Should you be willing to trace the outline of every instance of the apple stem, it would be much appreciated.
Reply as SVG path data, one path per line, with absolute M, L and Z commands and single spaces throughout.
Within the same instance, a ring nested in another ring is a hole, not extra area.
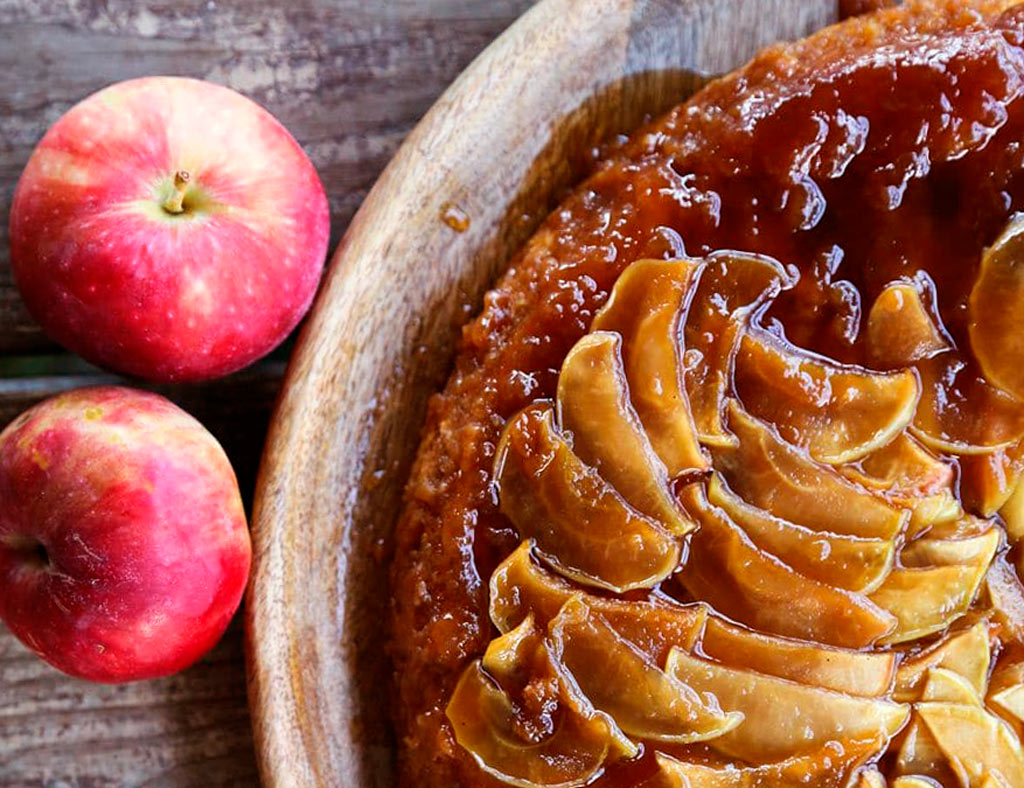
M 171 214 L 181 214 L 184 210 L 183 202 L 190 179 L 189 173 L 184 170 L 180 170 L 175 173 L 173 180 L 174 189 L 170 196 L 162 203 L 162 208 L 167 212 Z

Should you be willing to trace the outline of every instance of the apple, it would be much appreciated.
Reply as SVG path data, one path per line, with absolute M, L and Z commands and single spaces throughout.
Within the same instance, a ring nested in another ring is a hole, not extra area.
M 27 647 L 58 669 L 74 676 L 106 683 L 166 676 L 193 664 L 218 641 L 238 607 L 247 582 L 252 553 L 245 515 L 233 469 L 218 442 L 193 418 L 161 396 L 121 387 L 96 387 L 67 392 L 36 405 L 15 419 L 0 435 L 0 618 Z
M 317 173 L 297 142 L 270 113 L 232 89 L 197 80 L 174 77 L 150 77 L 119 83 L 97 92 L 70 109 L 48 130 L 29 160 L 16 188 L 10 218 L 11 257 L 15 279 L 30 312 L 52 338 L 91 361 L 119 372 L 159 381 L 211 379 L 237 370 L 269 352 L 287 336 L 309 307 L 321 274 L 329 237 L 329 207 Z

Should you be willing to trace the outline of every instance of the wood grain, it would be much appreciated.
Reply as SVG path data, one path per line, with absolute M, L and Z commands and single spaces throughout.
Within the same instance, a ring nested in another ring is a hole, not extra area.
M 264 104 L 292 130 L 317 166 L 331 200 L 333 239 L 340 237 L 359 202 L 413 124 L 474 55 L 534 0 L 291 0 L 284 2 L 245 0 L 0 0 L 0 428 L 27 406 L 61 389 L 117 380 L 61 352 L 45 338 L 22 308 L 9 273 L 6 217 L 17 176 L 44 129 L 77 100 L 111 82 L 145 74 L 172 73 L 203 77 L 234 86 Z M 114 688 L 92 685 L 61 676 L 33 657 L 0 626 L 0 787 L 9 788 L 104 788 L 116 786 L 195 787 L 255 785 L 257 777 L 245 696 L 241 627 L 236 623 L 208 659 L 175 678 Z M 219 382 L 159 389 L 202 420 L 226 446 L 248 500 L 270 412 L 279 387 L 286 355 L 278 352 L 272 360 Z
M 164 788 L 183 786 L 251 786 L 257 782 L 249 719 L 244 701 L 245 681 L 240 665 L 242 657 L 240 623 L 234 623 L 220 644 L 195 667 L 175 677 L 126 685 L 100 686 L 64 677 L 32 655 L 5 630 L 0 631 L 0 747 L 0 784 L 7 788 L 105 788 L 124 785 Z
M 678 102 L 706 74 L 728 70 L 774 39 L 801 36 L 838 16 L 835 0 L 543 0 L 510 29 L 448 90 L 403 145 L 362 206 L 335 255 L 325 286 L 297 346 L 269 435 L 254 508 L 256 566 L 247 609 L 247 649 L 251 656 L 250 695 L 263 780 L 270 786 L 384 786 L 392 783 L 384 631 L 390 535 L 427 401 L 448 370 L 456 329 L 479 308 L 483 292 L 578 170 L 574 166 L 596 142 Z M 456 204 L 469 218 L 468 230 L 458 232 L 441 220 L 445 205 Z

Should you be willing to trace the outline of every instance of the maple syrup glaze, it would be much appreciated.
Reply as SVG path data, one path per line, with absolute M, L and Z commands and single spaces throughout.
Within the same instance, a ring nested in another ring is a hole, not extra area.
M 742 70 L 712 85 L 608 154 L 595 171 L 547 220 L 485 301 L 481 314 L 465 327 L 453 376 L 433 400 L 407 494 L 409 504 L 399 524 L 393 573 L 392 653 L 396 667 L 396 715 L 404 785 L 497 785 L 455 741 L 443 712 L 457 679 L 497 634 L 488 617 L 488 578 L 520 543 L 520 533 L 498 510 L 491 472 L 499 436 L 510 417 L 535 401 L 555 397 L 560 365 L 571 347 L 584 335 L 625 267 L 640 258 L 702 257 L 719 249 L 763 254 L 800 271 L 797 285 L 778 294 L 760 322 L 797 345 L 844 362 L 872 367 L 864 339 L 867 312 L 886 286 L 899 278 L 914 280 L 962 356 L 963 367 L 945 392 L 944 409 L 969 407 L 958 395 L 967 377 L 980 375 L 968 334 L 968 301 L 983 253 L 1024 205 L 1024 7 L 1005 2 L 947 2 L 893 9 L 848 21 L 796 45 L 767 49 Z M 634 785 L 656 768 L 649 751 L 637 760 L 612 762 L 594 785 L 606 788 Z M 658 745 L 664 752 L 707 752 L 706 745 Z M 665 582 L 664 591 L 686 598 L 675 582 Z M 649 592 L 629 591 L 625 599 L 644 599 Z

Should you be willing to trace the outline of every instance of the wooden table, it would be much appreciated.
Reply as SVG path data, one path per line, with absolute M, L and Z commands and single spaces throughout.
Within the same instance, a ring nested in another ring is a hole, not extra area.
M 0 1 L 0 428 L 31 403 L 63 389 L 121 380 L 63 352 L 43 335 L 22 307 L 9 268 L 6 219 L 17 176 L 43 131 L 76 101 L 110 82 L 150 74 L 181 74 L 209 79 L 235 87 L 263 104 L 294 133 L 318 168 L 331 202 L 333 247 L 378 173 L 411 127 L 462 67 L 534 0 L 21 0 Z M 237 618 L 220 645 L 198 665 L 174 678 L 119 686 L 94 685 L 64 677 L 31 655 L 0 626 L 0 784 L 1 788 L 135 786 L 228 786 L 257 784 L 246 700 L 241 626 Z M 155 387 L 201 419 L 223 443 L 233 461 L 244 493 L 250 500 L 264 433 L 287 359 L 287 345 L 267 359 L 229 378 L 199 385 Z

